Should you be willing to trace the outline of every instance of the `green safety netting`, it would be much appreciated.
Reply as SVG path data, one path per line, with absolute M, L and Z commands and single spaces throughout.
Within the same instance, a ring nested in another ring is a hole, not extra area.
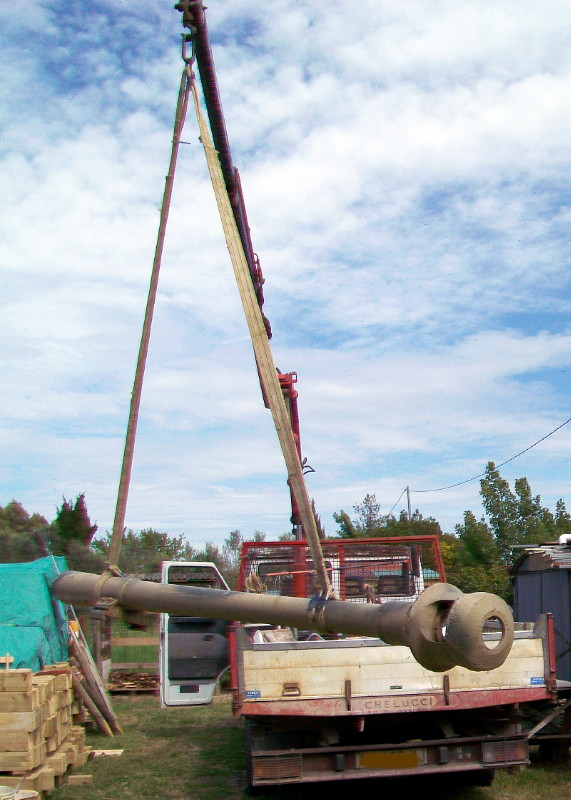
M 31 562 L 18 564 L 6 563 L 0 565 L 0 656 L 9 655 L 14 658 L 11 668 L 28 668 L 34 671 L 40 670 L 44 665 L 67 660 L 67 618 L 65 605 L 50 594 L 50 587 L 59 574 L 68 569 L 65 557 L 47 557 Z

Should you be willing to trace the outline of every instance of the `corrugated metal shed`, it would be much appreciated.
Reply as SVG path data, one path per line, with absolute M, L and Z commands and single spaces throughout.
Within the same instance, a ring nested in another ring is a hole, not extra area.
M 517 621 L 534 621 L 543 613 L 553 613 L 555 632 L 556 660 L 557 679 L 571 681 L 571 546 L 554 543 L 547 543 L 536 547 L 532 547 L 525 549 L 511 569 L 514 582 L 514 598 L 515 616 Z

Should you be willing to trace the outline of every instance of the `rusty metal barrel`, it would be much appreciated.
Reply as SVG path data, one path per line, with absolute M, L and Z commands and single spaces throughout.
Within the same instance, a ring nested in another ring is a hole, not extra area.
M 428 670 L 440 672 L 459 666 L 475 671 L 486 671 L 500 667 L 509 654 L 513 639 L 513 617 L 507 604 L 497 596 L 482 592 L 465 594 L 450 584 L 443 583 L 431 585 L 413 602 L 392 601 L 381 604 L 354 603 L 336 600 L 312 599 L 152 583 L 135 579 L 70 571 L 62 574 L 53 585 L 53 592 L 63 602 L 85 606 L 94 605 L 101 596 L 114 598 L 125 611 L 146 611 L 250 623 L 263 623 L 290 627 L 330 634 L 377 637 L 389 644 L 409 647 L 417 661 Z M 498 634 L 492 642 L 485 639 L 484 629 L 492 621 Z

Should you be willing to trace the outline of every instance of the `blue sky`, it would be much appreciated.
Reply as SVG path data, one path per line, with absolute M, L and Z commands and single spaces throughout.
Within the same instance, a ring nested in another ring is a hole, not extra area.
M 571 9 L 549 0 L 541 4 L 503 0 L 493 4 L 364 0 L 350 9 L 338 0 L 211 1 L 207 13 L 234 161 L 241 171 L 253 241 L 265 273 L 266 312 L 272 322 L 274 359 L 283 371 L 297 371 L 304 454 L 316 471 L 307 480 L 327 533 L 334 534 L 333 512 L 375 493 L 384 511 L 391 508 L 407 484 L 415 491 L 457 483 L 482 472 L 488 460 L 503 462 L 568 419 L 571 342 L 569 303 Z M 180 73 L 180 15 L 161 0 L 83 2 L 47 0 L 33 10 L 21 0 L 0 8 L 3 38 L 1 74 L 0 353 L 0 506 L 14 499 L 51 519 L 62 498 L 85 492 L 90 514 L 104 532 L 112 523 L 131 386 L 154 247 Z M 193 117 L 189 114 L 179 163 L 144 391 L 126 525 L 186 534 L 193 545 L 222 541 L 233 528 L 275 536 L 289 529 L 289 498 L 281 455 L 269 413 L 263 408 L 247 334 Z M 501 470 L 510 482 L 523 475 L 550 508 L 562 496 L 570 507 L 570 425 Z M 481 514 L 477 480 L 444 492 L 413 494 L 413 505 L 451 531 L 467 508 Z

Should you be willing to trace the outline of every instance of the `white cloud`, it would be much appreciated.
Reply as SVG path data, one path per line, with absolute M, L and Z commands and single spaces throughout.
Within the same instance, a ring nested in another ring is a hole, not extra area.
M 503 461 L 566 419 L 570 344 L 568 316 L 568 169 L 570 57 L 565 36 L 568 11 L 552 0 L 540 6 L 507 0 L 491 5 L 405 2 L 398 5 L 367 0 L 348 10 L 339 0 L 290 3 L 217 0 L 208 15 L 234 161 L 241 171 L 253 240 L 266 276 L 266 310 L 273 325 L 276 363 L 299 372 L 302 442 L 316 473 L 307 479 L 327 530 L 333 533 L 332 513 L 374 491 L 387 511 L 407 484 L 416 489 L 448 485 L 480 473 L 488 459 Z M 172 117 L 180 73 L 179 15 L 155 0 L 132 6 L 96 0 L 87 16 L 78 5 L 49 0 L 31 14 L 17 0 L 0 10 L 7 45 L 2 58 L 2 146 L 0 349 L 4 379 L 0 386 L 2 471 L 0 505 L 14 498 L 49 517 L 62 497 L 86 492 L 90 512 L 103 529 L 111 524 L 130 391 L 169 153 Z M 289 526 L 288 490 L 270 414 L 262 406 L 250 345 L 195 128 L 190 116 L 181 149 L 143 399 L 127 523 L 132 528 L 152 526 L 220 542 L 233 527 L 279 534 Z M 524 473 L 546 502 L 565 494 L 567 428 L 506 468 L 509 479 Z M 446 492 L 413 496 L 449 530 L 478 503 L 478 481 Z M 42 48 L 32 37 L 42 30 Z

